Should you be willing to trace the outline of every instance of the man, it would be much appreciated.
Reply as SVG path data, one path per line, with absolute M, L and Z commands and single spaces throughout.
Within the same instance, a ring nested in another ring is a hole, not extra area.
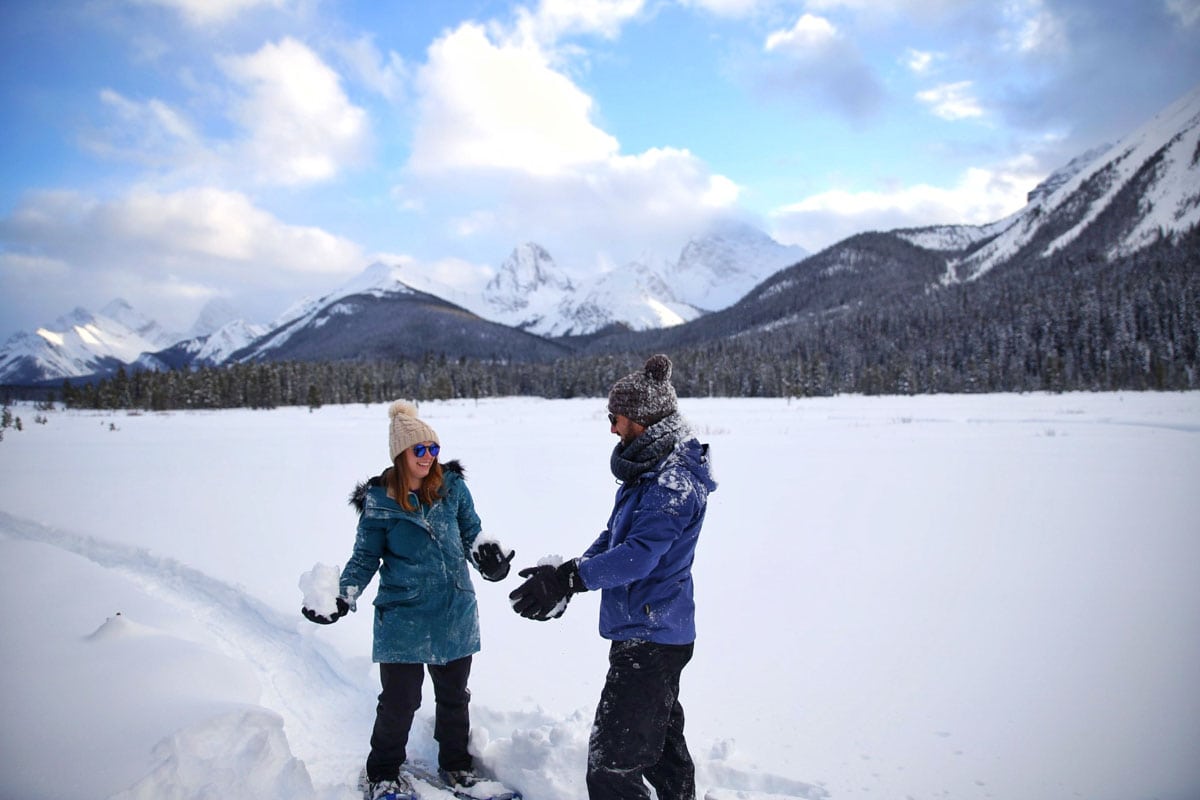
M 708 445 L 699 443 L 677 410 L 676 392 L 670 382 L 672 364 L 664 354 L 648 358 L 643 370 L 618 380 L 611 389 L 608 402 L 611 431 L 620 437 L 609 462 L 620 485 L 606 529 L 580 557 L 556 566 L 545 565 L 524 569 L 518 574 L 528 579 L 509 595 L 515 610 L 525 617 L 542 621 L 560 616 L 573 593 L 601 589 L 600 634 L 611 641 L 609 670 L 597 709 L 589 745 L 587 781 L 590 800 L 646 800 L 650 795 L 643 779 L 655 788 L 659 800 L 695 800 L 694 766 L 684 738 L 684 714 L 678 698 L 681 672 L 692 656 L 695 636 L 692 563 L 710 492 L 716 489 L 709 465 Z

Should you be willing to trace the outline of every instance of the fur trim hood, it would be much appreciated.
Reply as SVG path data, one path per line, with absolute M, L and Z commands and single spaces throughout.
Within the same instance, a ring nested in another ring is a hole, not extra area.
M 358 483 L 348 498 L 348 503 L 361 515 L 365 509 L 367 491 L 372 487 L 385 485 L 388 474 L 393 468 L 389 467 L 379 475 Z M 442 464 L 443 472 L 455 474 L 465 480 L 465 467 L 457 460 L 452 460 Z

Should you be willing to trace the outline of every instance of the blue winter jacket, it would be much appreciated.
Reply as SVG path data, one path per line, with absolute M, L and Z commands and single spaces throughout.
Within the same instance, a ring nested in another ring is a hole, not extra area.
M 634 639 L 664 644 L 688 644 L 696 639 L 692 569 L 695 549 L 706 511 L 708 494 L 716 489 L 709 462 L 708 447 L 693 438 L 683 441 L 655 468 L 619 487 L 607 528 L 580 558 L 579 573 L 587 589 L 601 589 L 600 632 L 604 638 L 620 641 Z
M 377 572 L 380 577 L 374 605 L 373 661 L 383 663 L 444 664 L 480 651 L 480 636 L 476 599 L 468 568 L 470 551 L 482 528 L 459 464 L 453 461 L 443 465 L 444 481 L 440 497 L 430 506 L 420 505 L 410 513 L 389 497 L 382 475 L 358 486 L 350 498 L 360 514 L 353 554 L 339 578 L 342 597 L 358 598 Z

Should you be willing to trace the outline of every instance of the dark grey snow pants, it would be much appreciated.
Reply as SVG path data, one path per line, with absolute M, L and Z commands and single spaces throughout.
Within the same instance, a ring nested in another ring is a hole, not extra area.
M 587 783 L 590 800 L 646 800 L 651 796 L 644 780 L 654 787 L 660 800 L 695 800 L 694 766 L 684 738 L 684 713 L 678 699 L 681 672 L 692 656 L 694 645 L 667 645 L 631 640 L 614 642 L 610 649 L 610 666 L 597 710 L 589 744 Z

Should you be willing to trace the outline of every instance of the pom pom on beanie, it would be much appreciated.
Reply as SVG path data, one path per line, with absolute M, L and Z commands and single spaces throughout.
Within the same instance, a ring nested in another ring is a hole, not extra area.
M 626 417 L 642 426 L 648 427 L 675 413 L 677 409 L 677 395 L 671 383 L 672 363 L 665 354 L 655 354 L 647 360 L 642 370 L 623 377 L 611 387 L 607 409 L 612 413 Z
M 437 434 L 430 426 L 418 418 L 416 405 L 406 400 L 397 400 L 390 405 L 388 412 L 390 420 L 389 435 L 390 456 L 393 463 L 398 455 L 413 445 L 422 442 L 434 442 L 440 444 Z

